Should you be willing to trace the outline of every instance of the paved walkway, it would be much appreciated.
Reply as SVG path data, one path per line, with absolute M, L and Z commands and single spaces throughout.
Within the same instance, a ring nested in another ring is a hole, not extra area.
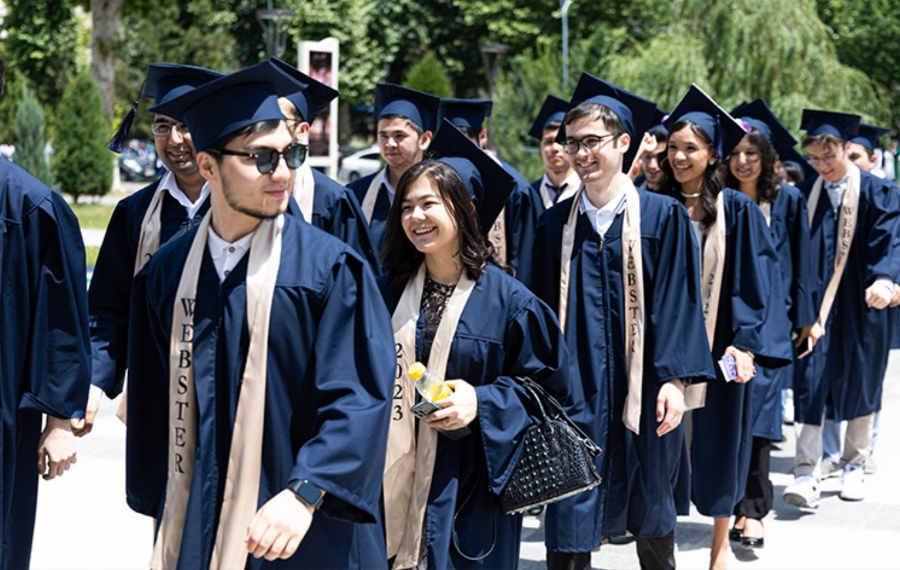
M 792 437 L 772 458 L 773 479 L 776 489 L 775 511 L 766 519 L 766 548 L 761 551 L 734 551 L 731 570 L 782 569 L 887 569 L 900 567 L 896 548 L 900 543 L 900 452 L 900 352 L 894 352 L 890 363 L 877 459 L 880 472 L 866 480 L 868 499 L 857 504 L 839 500 L 840 480 L 826 480 L 821 505 L 816 511 L 802 511 L 781 501 L 781 493 L 790 480 L 794 442 Z M 151 520 L 130 511 L 124 501 L 124 428 L 113 415 L 116 404 L 105 400 L 93 433 L 79 442 L 79 462 L 61 479 L 41 483 L 32 567 L 36 569 L 146 569 L 151 553 Z M 680 522 L 677 531 L 677 561 L 680 569 L 707 568 L 712 521 L 694 513 Z M 545 566 L 541 521 L 530 517 L 525 520 L 520 566 L 521 570 L 543 570 Z M 615 569 L 638 569 L 634 546 L 607 546 L 593 556 L 592 568 Z

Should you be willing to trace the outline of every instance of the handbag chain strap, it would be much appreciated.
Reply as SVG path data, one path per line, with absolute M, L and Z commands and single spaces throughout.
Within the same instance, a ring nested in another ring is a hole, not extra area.
M 560 421 L 567 425 L 577 435 L 584 445 L 587 451 L 594 457 L 599 456 L 602 452 L 601 448 L 595 444 L 571 418 L 567 415 L 562 407 L 554 397 L 547 393 L 545 389 L 533 380 L 527 377 L 516 377 L 516 379 L 531 395 L 533 400 L 537 403 L 545 422 L 552 418 L 546 412 L 545 406 L 551 408 L 554 412 L 553 419 Z

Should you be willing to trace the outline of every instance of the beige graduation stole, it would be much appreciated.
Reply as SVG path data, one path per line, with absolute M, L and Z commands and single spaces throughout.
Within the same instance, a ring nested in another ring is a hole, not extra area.
M 705 325 L 710 351 L 713 347 L 726 255 L 726 216 L 724 204 L 724 190 L 719 193 L 716 202 L 716 219 L 708 229 L 706 239 L 703 245 L 702 278 L 702 288 L 703 308 L 705 319 Z M 685 390 L 685 403 L 688 410 L 698 409 L 705 406 L 707 387 L 706 383 L 688 385 Z
M 833 273 L 825 291 L 818 315 L 818 323 L 824 330 L 831 309 L 848 259 L 854 236 L 858 217 L 860 194 L 861 176 L 859 168 L 851 163 L 848 173 L 848 182 L 842 198 L 838 220 L 838 236 Z M 823 188 L 823 179 L 819 176 L 814 184 L 809 197 L 808 218 L 811 227 Z
M 387 166 L 377 173 L 370 183 L 361 205 L 363 213 L 369 225 L 371 226 L 375 207 L 380 190 L 386 179 L 387 175 Z
M 308 223 L 312 222 L 315 182 L 311 168 L 307 162 L 304 162 L 298 169 L 293 188 L 292 194 L 299 207 L 304 220 Z
M 249 525 L 257 510 L 260 477 L 266 388 L 269 323 L 276 280 L 280 265 L 284 216 L 262 221 L 252 238 L 247 277 L 247 322 L 250 339 L 247 358 L 238 402 L 226 476 L 224 497 L 210 566 L 212 570 L 244 568 L 248 554 L 244 540 Z M 150 565 L 153 570 L 177 568 L 193 472 L 197 441 L 198 417 L 194 378 L 193 327 L 199 273 L 206 247 L 212 214 L 211 210 L 204 218 L 195 236 L 183 269 L 174 305 L 170 348 L 168 472 L 165 504 Z
M 622 230 L 622 255 L 625 296 L 625 310 L 626 358 L 628 378 L 628 387 L 623 414 L 623 424 L 636 434 L 640 434 L 641 403 L 642 399 L 645 327 L 644 298 L 645 294 L 642 255 L 640 197 L 631 180 L 626 175 L 617 175 L 615 180 L 624 186 L 625 198 L 625 209 Z M 560 277 L 559 320 L 561 329 L 565 334 L 571 263 L 580 206 L 585 189 L 583 185 L 576 195 L 563 230 Z
M 502 265 L 506 266 L 508 262 L 507 237 L 505 218 L 505 206 L 499 214 L 488 232 L 488 238 L 492 244 L 497 255 Z
M 415 568 L 418 562 L 422 530 L 427 500 L 431 485 L 437 446 L 437 432 L 422 421 L 418 422 L 409 409 L 415 402 L 416 387 L 407 374 L 408 367 L 415 362 L 416 332 L 425 278 L 424 262 L 415 277 L 409 279 L 392 318 L 397 354 L 396 379 L 384 474 L 384 493 L 385 521 L 388 558 L 395 557 L 394 569 Z M 428 370 L 444 379 L 451 346 L 460 318 L 475 284 L 464 271 L 448 302 L 434 339 L 428 362 Z M 418 424 L 418 439 L 415 435 Z

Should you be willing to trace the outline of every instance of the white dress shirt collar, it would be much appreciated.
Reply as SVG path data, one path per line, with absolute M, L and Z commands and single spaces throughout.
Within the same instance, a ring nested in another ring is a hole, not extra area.
M 580 207 L 580 211 L 586 214 L 595 230 L 602 238 L 612 224 L 616 216 L 625 209 L 626 195 L 624 191 L 620 191 L 618 195 L 613 198 L 605 205 L 602 208 L 598 208 L 589 200 L 586 191 L 582 196 Z
M 223 282 L 230 273 L 243 257 L 249 251 L 254 231 L 232 243 L 227 242 L 216 234 L 211 224 L 210 225 L 207 244 L 217 272 L 220 282 Z
M 192 202 L 180 188 L 174 175 L 171 171 L 167 171 L 163 176 L 158 187 L 157 191 L 168 191 L 170 195 L 178 201 L 186 210 L 189 218 L 193 218 L 209 195 L 210 191 L 209 183 L 205 183 L 202 187 L 197 202 Z

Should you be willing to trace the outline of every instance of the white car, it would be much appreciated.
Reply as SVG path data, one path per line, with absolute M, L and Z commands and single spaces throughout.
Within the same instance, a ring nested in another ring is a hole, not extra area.
M 339 180 L 344 183 L 348 183 L 360 178 L 377 172 L 383 168 L 379 150 L 377 146 L 372 146 L 371 148 L 359 151 L 342 159 L 338 175 Z

